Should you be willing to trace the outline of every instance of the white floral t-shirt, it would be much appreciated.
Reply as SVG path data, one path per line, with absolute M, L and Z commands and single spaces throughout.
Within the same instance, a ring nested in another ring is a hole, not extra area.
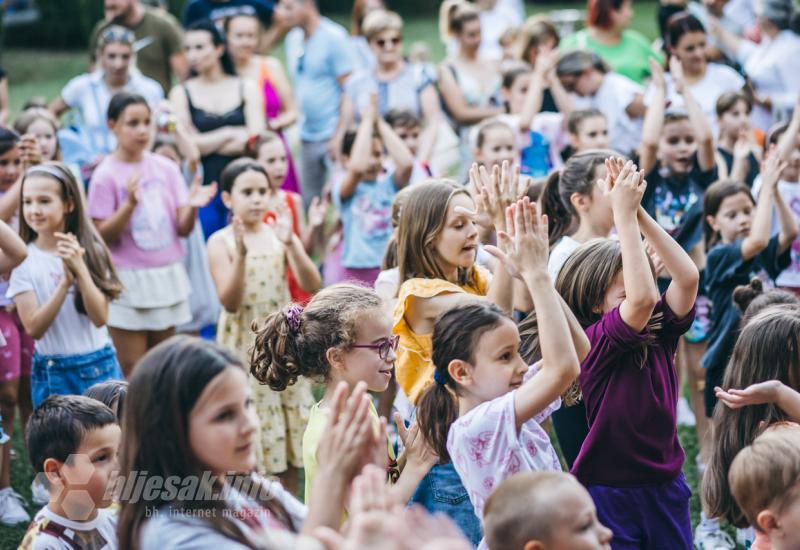
M 455 468 L 467 492 L 478 517 L 482 519 L 484 505 L 494 488 L 506 478 L 517 473 L 533 471 L 561 471 L 561 464 L 548 436 L 540 424 L 561 406 L 561 399 L 557 399 L 534 417 L 523 424 L 517 433 L 515 417 L 514 400 L 517 389 L 500 397 L 477 406 L 452 424 L 448 434 L 447 448 Z M 529 367 L 524 379 L 528 380 L 538 371 L 539 362 Z

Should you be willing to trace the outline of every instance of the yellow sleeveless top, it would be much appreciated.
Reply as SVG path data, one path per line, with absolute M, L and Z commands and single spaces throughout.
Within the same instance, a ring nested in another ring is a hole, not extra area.
M 405 316 L 411 297 L 422 298 L 430 298 L 441 294 L 460 293 L 482 296 L 487 294 L 490 276 L 488 270 L 476 264 L 475 269 L 475 285 L 469 284 L 462 286 L 440 279 L 415 278 L 407 280 L 401 285 L 393 315 L 393 333 L 400 336 L 396 362 L 396 377 L 401 387 L 414 405 L 422 393 L 433 380 L 432 345 L 432 334 L 419 334 L 414 332 L 406 321 Z

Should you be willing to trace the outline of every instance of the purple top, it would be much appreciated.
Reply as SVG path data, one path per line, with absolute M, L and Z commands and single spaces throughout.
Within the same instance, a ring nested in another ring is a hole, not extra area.
M 685 456 L 677 436 L 676 415 L 679 386 L 674 360 L 680 336 L 690 328 L 695 315 L 694 307 L 683 319 L 677 319 L 662 295 L 652 315 L 664 314 L 658 327 L 637 333 L 623 321 L 617 307 L 585 330 L 591 343 L 591 351 L 581 365 L 580 382 L 589 425 L 589 432 L 571 472 L 585 485 L 601 485 L 623 487 L 651 485 L 671 481 L 680 473 Z M 645 360 L 643 344 L 650 332 L 656 340 L 648 345 Z

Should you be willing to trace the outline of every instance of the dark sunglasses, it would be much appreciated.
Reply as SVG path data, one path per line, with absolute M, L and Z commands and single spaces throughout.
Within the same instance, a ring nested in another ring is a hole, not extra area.
M 385 49 L 386 46 L 390 44 L 394 47 L 398 46 L 402 41 L 402 37 L 394 37 L 389 39 L 385 39 L 381 38 L 374 41 L 380 49 Z
M 378 350 L 379 357 L 383 360 L 388 360 L 390 353 L 398 348 L 399 338 L 398 334 L 393 336 L 381 339 L 376 344 L 359 344 L 350 346 L 354 348 L 374 349 Z

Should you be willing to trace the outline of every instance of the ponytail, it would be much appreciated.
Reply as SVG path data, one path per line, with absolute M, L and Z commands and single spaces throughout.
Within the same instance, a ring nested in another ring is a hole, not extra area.
M 562 237 L 567 233 L 572 223 L 572 217 L 574 213 L 574 209 L 570 202 L 569 206 L 565 205 L 561 200 L 559 187 L 561 176 L 559 171 L 553 171 L 548 177 L 545 183 L 541 196 L 541 207 L 542 213 L 548 216 L 549 225 L 548 228 L 550 246 L 554 246 L 558 241 Z
M 270 314 L 266 319 L 263 326 L 259 329 L 256 322 L 251 326 L 256 335 L 255 343 L 251 353 L 250 369 L 253 376 L 261 382 L 267 384 L 272 390 L 279 391 L 285 390 L 287 386 L 294 384 L 300 375 L 309 376 L 319 374 L 326 374 L 326 372 L 311 372 L 303 367 L 299 355 L 298 344 L 301 337 L 299 328 L 301 323 L 302 311 L 297 305 L 291 305 L 280 311 Z M 297 325 L 292 326 L 293 318 L 297 318 Z
M 417 420 L 419 424 L 420 432 L 426 442 L 438 455 L 440 463 L 444 464 L 451 461 L 447 448 L 447 439 L 450 427 L 458 417 L 458 399 L 454 389 L 455 383 L 445 369 L 441 369 L 437 367 L 435 373 L 435 382 L 424 391 L 417 404 Z

